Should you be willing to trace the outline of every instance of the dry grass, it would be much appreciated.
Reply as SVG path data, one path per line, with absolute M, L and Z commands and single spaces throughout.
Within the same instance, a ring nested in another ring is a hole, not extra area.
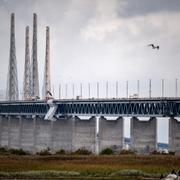
M 45 170 L 68 171 L 72 171 L 79 172 L 83 175 L 109 175 L 115 172 L 126 169 L 132 169 L 141 170 L 147 173 L 162 173 L 169 172 L 173 169 L 180 170 L 180 156 L 163 156 L 159 155 L 143 156 L 130 155 L 108 156 L 62 156 L 21 156 L 16 156 L 10 155 L 12 156 L 0 156 L 0 171 L 3 172 L 31 171 L 39 170 L 40 171 Z

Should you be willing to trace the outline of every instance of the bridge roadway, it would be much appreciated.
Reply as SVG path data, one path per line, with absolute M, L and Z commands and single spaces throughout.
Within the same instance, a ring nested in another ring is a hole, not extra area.
M 180 98 L 140 98 L 136 99 L 128 98 L 122 98 L 120 99 L 82 99 L 78 100 L 74 99 L 64 100 L 53 100 L 53 103 L 58 106 L 57 110 L 55 114 L 57 116 L 75 115 L 76 116 L 80 115 L 95 116 L 114 116 L 131 117 L 135 116 L 140 117 L 140 116 L 147 117 L 180 117 Z M 0 115 L 37 115 L 44 116 L 48 112 L 49 106 L 46 101 L 0 101 Z

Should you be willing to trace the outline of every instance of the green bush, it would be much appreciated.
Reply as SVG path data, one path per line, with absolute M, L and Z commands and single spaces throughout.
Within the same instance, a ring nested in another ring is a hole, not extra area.
M 102 150 L 100 154 L 103 155 L 110 155 L 114 154 L 114 153 L 113 149 L 109 148 L 106 148 Z
M 65 155 L 66 153 L 67 152 L 63 149 L 61 149 L 57 151 L 54 153 L 57 155 Z
M 161 155 L 165 153 L 155 150 L 153 151 L 149 154 L 156 155 Z
M 0 147 L 0 154 L 8 154 L 8 149 L 5 147 Z
M 44 149 L 39 152 L 35 153 L 38 155 L 44 156 L 48 155 L 52 155 L 51 154 L 49 146 L 47 149 Z
M 120 155 L 126 155 L 127 153 L 127 155 L 131 154 L 135 154 L 135 151 L 129 150 L 122 150 L 120 153 Z
M 29 155 L 30 153 L 25 151 L 21 149 L 10 149 L 7 151 L 11 154 L 18 155 Z
M 7 155 L 11 154 L 16 155 L 29 155 L 30 153 L 21 149 L 15 149 L 11 148 L 13 149 L 9 149 L 6 147 L 0 147 L 0 154 L 2 155 L 3 154 Z
M 158 151 L 156 150 L 150 153 L 153 155 L 175 155 L 175 152 L 171 151 L 167 152 L 163 151 Z
M 175 155 L 175 152 L 171 151 L 169 151 L 169 155 Z
M 72 154 L 79 155 L 88 155 L 92 154 L 92 152 L 84 148 L 81 148 L 77 150 Z

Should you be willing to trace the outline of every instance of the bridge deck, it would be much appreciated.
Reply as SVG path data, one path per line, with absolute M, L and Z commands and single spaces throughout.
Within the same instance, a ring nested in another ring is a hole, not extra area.
M 129 99 L 124 98 L 120 99 L 82 99 L 54 100 L 53 102 L 58 105 L 57 112 L 56 110 L 56 115 L 60 116 L 63 115 L 88 115 L 93 116 L 97 115 L 104 116 L 132 116 L 165 117 L 180 117 L 180 98 L 139 98 L 135 99 L 127 98 Z M 48 112 L 49 106 L 46 101 L 2 101 L 0 104 L 0 114 L 3 115 L 41 115 L 43 116 Z

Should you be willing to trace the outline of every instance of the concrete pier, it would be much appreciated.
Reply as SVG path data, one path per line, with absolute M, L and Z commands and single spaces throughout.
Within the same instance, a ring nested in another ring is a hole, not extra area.
M 2 138 L 2 116 L 0 116 L 0 144 L 1 146 Z
M 36 143 L 35 145 L 36 151 L 39 151 L 49 148 L 51 149 L 51 121 L 47 121 L 41 118 L 37 118 L 36 121 L 36 130 L 35 134 L 36 138 Z
M 136 151 L 137 153 L 144 154 L 149 153 L 155 150 L 156 150 L 157 138 L 157 120 L 156 118 L 152 118 L 148 121 L 140 121 L 136 118 L 135 117 L 131 119 L 131 125 L 130 129 L 131 139 L 131 143 L 130 145 L 132 150 Z
M 23 117 L 21 119 L 21 128 L 22 126 L 21 133 L 21 148 L 27 151 L 33 152 L 35 153 L 36 151 L 35 146 L 36 142 L 35 133 L 34 121 L 36 121 L 36 119 L 33 120 L 33 118 Z
M 1 116 L 1 146 L 3 147 L 7 147 L 8 145 L 9 136 L 7 135 L 9 135 L 8 131 L 9 133 L 8 119 L 8 117 Z
M 45 120 L 43 118 L 37 117 L 10 116 L 6 117 L 1 115 L 0 120 L 0 146 L 5 147 L 19 149 L 21 148 L 32 153 L 35 153 L 45 149 L 50 148 L 54 152 L 63 149 L 67 151 L 74 151 L 80 148 L 84 148 L 89 150 L 95 153 L 95 145 L 96 123 L 95 118 L 90 118 L 92 119 L 87 120 L 71 117 L 70 118 L 58 119 L 54 122 Z
M 123 146 L 123 126 L 124 122 L 123 118 L 118 118 L 113 120 L 109 120 L 103 117 L 101 117 L 99 123 L 99 149 L 100 153 L 103 149 L 110 147 L 108 148 L 112 148 L 116 151 L 121 151 L 121 150 Z
M 124 118 L 118 118 L 113 120 L 109 120 L 105 118 L 101 117 L 92 117 L 89 119 L 81 119 L 77 117 L 73 117 L 58 119 L 55 121 L 44 120 L 43 117 L 17 116 L 0 116 L 0 146 L 3 147 L 21 149 L 34 153 L 49 148 L 53 152 L 63 149 L 66 151 L 76 151 L 77 149 L 84 148 L 93 152 L 97 154 L 107 147 L 113 148 L 114 150 L 119 151 L 123 148 L 123 134 Z M 152 118 L 148 121 L 140 121 L 136 118 L 131 118 L 131 148 L 139 153 L 148 153 L 156 150 L 157 132 L 157 122 L 156 118 Z M 169 126 L 170 124 L 169 133 L 170 151 L 180 152 L 180 145 L 179 141 L 180 137 L 180 123 L 174 119 L 170 119 Z M 99 132 L 97 137 L 97 125 L 99 125 Z
M 176 154 L 180 155 L 180 122 L 173 118 L 170 118 L 169 121 L 169 151 L 175 152 Z
M 52 145 L 52 150 L 55 151 L 62 149 L 63 149 L 67 151 L 72 151 L 73 132 L 73 125 L 74 123 L 72 118 L 65 119 L 65 118 L 63 119 L 57 119 L 56 121 L 52 122 L 51 126 L 52 130 L 52 140 L 53 144 Z
M 20 146 L 19 142 L 21 141 L 19 141 L 20 137 L 20 118 L 17 116 L 9 116 L 8 123 L 9 128 L 8 143 L 8 147 L 11 148 L 18 149 Z
M 74 133 L 73 138 L 73 149 L 74 151 L 81 148 L 84 148 L 91 151 L 91 152 L 95 153 L 95 148 L 96 150 L 95 144 L 96 144 L 95 140 L 96 136 L 96 119 L 95 117 L 91 117 L 91 118 L 87 120 L 88 119 L 81 119 L 77 117 L 74 117 L 75 119 Z

